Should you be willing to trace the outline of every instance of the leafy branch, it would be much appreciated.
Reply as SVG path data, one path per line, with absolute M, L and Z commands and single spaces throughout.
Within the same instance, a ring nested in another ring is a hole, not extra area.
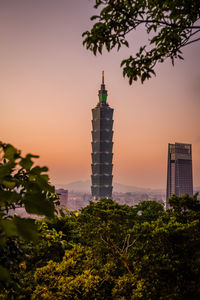
M 37 227 L 34 219 L 28 218 L 21 218 L 15 214 L 13 218 L 11 211 L 13 211 L 18 207 L 23 207 L 27 213 L 41 216 L 45 216 L 48 218 L 53 218 L 55 213 L 55 208 L 54 204 L 59 199 L 55 193 L 55 188 L 49 184 L 49 178 L 47 174 L 48 168 L 44 167 L 34 166 L 33 158 L 39 158 L 36 155 L 28 154 L 24 157 L 20 154 L 22 153 L 14 147 L 12 145 L 0 142 L 0 247 L 4 247 L 8 238 L 10 237 L 17 236 L 21 237 L 26 240 L 31 240 L 36 241 L 38 236 L 37 231 Z M 8 278 L 8 271 L 2 266 L 0 266 L 0 279 L 4 279 Z
M 155 67 L 158 63 L 162 63 L 170 57 L 173 66 L 175 59 L 183 59 L 182 52 L 182 48 L 188 45 L 198 42 L 200 39 L 199 35 L 200 29 L 199 23 L 200 15 L 200 2 L 197 0 L 185 0 L 181 1 L 177 0 L 173 1 L 169 0 L 164 1 L 158 0 L 153 1 L 149 0 L 131 0 L 127 1 L 109 0 L 96 0 L 95 9 L 102 8 L 99 14 L 91 17 L 92 21 L 97 20 L 90 31 L 85 31 L 82 35 L 84 39 L 82 44 L 95 55 L 99 52 L 101 54 L 104 47 L 108 52 L 116 47 L 118 51 L 122 46 L 129 47 L 131 36 L 130 38 L 129 33 L 136 30 L 141 24 L 148 35 L 152 33 L 147 45 L 141 46 L 135 56 L 131 56 L 120 63 L 123 68 L 123 76 L 128 78 L 131 85 L 133 81 L 140 79 L 142 83 L 147 79 L 151 78 L 155 74 Z M 195 35 L 197 37 L 192 39 Z

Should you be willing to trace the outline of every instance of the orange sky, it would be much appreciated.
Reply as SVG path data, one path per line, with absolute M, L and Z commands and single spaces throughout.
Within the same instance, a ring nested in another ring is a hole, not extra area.
M 39 164 L 49 166 L 52 184 L 63 184 L 78 180 L 86 180 L 90 178 L 91 150 L 91 110 L 96 104 L 98 100 L 97 94 L 101 81 L 101 71 L 105 69 L 105 80 L 108 93 L 108 103 L 115 109 L 114 114 L 114 181 L 135 186 L 157 188 L 166 188 L 167 144 L 177 142 L 193 143 L 193 165 L 194 185 L 200 186 L 200 78 L 199 58 L 200 43 L 192 45 L 183 51 L 185 60 L 176 63 L 174 69 L 169 62 L 157 67 L 157 76 L 144 84 L 134 82 L 131 87 L 122 76 L 122 71 L 119 66 L 121 59 L 133 54 L 145 37 L 143 30 L 132 36 L 132 40 L 130 49 L 123 49 L 119 53 L 115 51 L 95 57 L 82 46 L 81 34 L 90 27 L 89 17 L 93 14 L 92 1 L 72 0 L 47 1 L 35 0 L 1 0 L 0 5 L 0 31 L 1 41 L 0 62 L 1 140 L 13 144 L 25 153 L 29 152 L 40 155 Z

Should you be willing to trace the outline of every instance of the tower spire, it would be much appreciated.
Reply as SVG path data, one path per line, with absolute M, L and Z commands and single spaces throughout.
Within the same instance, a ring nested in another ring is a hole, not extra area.
M 99 102 L 102 103 L 106 103 L 107 97 L 107 91 L 105 87 L 104 80 L 104 71 L 102 71 L 102 80 L 101 89 L 100 89 L 98 94 L 99 98 Z

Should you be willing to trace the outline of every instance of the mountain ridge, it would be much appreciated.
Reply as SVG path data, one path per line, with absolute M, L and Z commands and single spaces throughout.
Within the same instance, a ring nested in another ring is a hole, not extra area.
M 147 192 L 165 192 L 165 189 L 159 189 L 145 188 L 128 185 L 113 182 L 113 192 L 121 193 L 132 192 L 144 193 Z M 77 181 L 71 182 L 67 184 L 55 184 L 56 188 L 61 188 L 68 189 L 69 191 L 86 193 L 90 193 L 91 184 L 90 180 L 85 180 L 87 181 Z

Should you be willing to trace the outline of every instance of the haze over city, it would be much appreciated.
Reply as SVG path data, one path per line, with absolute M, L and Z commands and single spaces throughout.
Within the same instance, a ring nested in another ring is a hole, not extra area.
M 193 170 L 194 186 L 200 185 L 200 137 L 199 128 L 200 94 L 199 43 L 186 47 L 183 53 L 185 60 L 176 62 L 174 69 L 170 61 L 157 67 L 157 76 L 143 84 L 139 82 L 129 85 L 128 80 L 123 78 L 120 63 L 122 59 L 134 53 L 138 48 L 141 41 L 145 41 L 145 36 L 142 30 L 135 34 L 130 36 L 130 48 L 124 48 L 118 52 L 114 51 L 108 54 L 104 50 L 103 55 L 94 56 L 82 46 L 82 33 L 91 27 L 92 23 L 88 19 L 96 12 L 93 8 L 93 1 L 74 1 L 9 0 L 0 2 L 0 32 L 1 40 L 0 67 L 1 131 L 1 140 L 12 144 L 22 150 L 24 154 L 29 152 L 40 155 L 37 164 L 48 166 L 52 184 L 62 184 L 79 180 L 87 180 L 91 174 L 91 110 L 99 100 L 97 95 L 101 82 L 101 71 L 105 70 L 105 82 L 108 93 L 108 102 L 114 109 L 114 166 L 113 173 L 115 182 L 142 187 L 155 188 L 166 188 L 167 154 L 168 143 L 180 142 L 192 144 L 193 158 Z

